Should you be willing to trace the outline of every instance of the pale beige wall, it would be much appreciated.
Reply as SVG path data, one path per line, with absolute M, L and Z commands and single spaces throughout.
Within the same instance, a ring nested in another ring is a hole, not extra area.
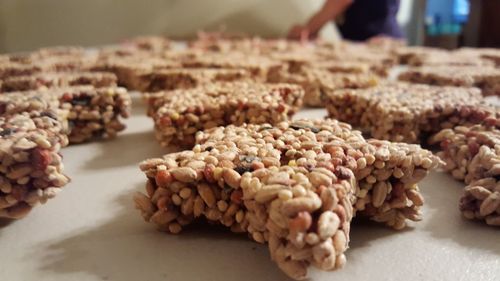
M 9 52 L 30 50 L 43 46 L 63 44 L 79 44 L 87 46 L 109 43 L 131 36 L 142 34 L 163 34 L 179 37 L 194 36 L 199 29 L 214 30 L 223 25 L 230 31 L 241 31 L 264 36 L 283 36 L 293 23 L 304 21 L 322 5 L 323 0 L 145 0 L 141 1 L 131 0 L 0 0 L 0 51 Z M 324 32 L 329 39 L 335 37 L 334 29 L 331 25 Z
M 89 46 L 110 43 L 132 36 L 143 34 L 163 34 L 176 37 L 193 37 L 198 30 L 215 30 L 224 25 L 228 31 L 239 31 L 262 36 L 284 36 L 292 24 L 303 22 L 322 6 L 324 0 L 141 0 L 0 0 L 0 52 L 11 52 L 31 50 L 43 46 L 69 44 Z M 402 5 L 398 19 L 404 25 L 410 22 L 413 0 L 402 0 Z M 334 39 L 338 34 L 331 23 L 322 32 L 323 38 Z M 415 33 L 411 25 L 406 31 Z

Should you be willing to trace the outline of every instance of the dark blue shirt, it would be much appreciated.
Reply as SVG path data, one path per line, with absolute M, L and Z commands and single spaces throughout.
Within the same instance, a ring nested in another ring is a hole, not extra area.
M 354 0 L 353 4 L 349 7 L 345 13 L 345 20 L 338 28 L 345 39 L 357 41 L 363 41 L 378 35 L 384 35 L 399 38 L 403 37 L 402 32 L 397 22 L 396 17 L 400 4 L 400 0 Z

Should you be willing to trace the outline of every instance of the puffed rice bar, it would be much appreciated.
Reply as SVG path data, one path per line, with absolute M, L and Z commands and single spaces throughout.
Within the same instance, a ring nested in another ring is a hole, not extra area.
M 477 56 L 461 54 L 456 52 L 449 52 L 447 53 L 430 55 L 418 61 L 418 63 L 413 63 L 414 66 L 420 66 L 433 67 L 437 66 L 440 67 L 444 66 L 463 67 L 488 67 L 490 68 L 495 66 L 495 62 L 485 59 L 483 59 Z
M 424 64 L 424 61 L 430 57 L 435 57 L 444 56 L 448 55 L 448 51 L 444 49 L 428 47 L 418 46 L 404 46 L 394 50 L 394 55 L 397 57 L 399 64 L 416 66 L 420 66 Z
M 155 98 L 148 111 L 154 119 L 156 136 L 162 146 L 175 145 L 190 146 L 194 145 L 196 132 L 218 126 L 232 124 L 240 125 L 244 123 L 277 123 L 288 119 L 300 109 L 304 93 L 301 87 L 288 84 L 265 84 L 250 82 L 228 82 L 224 83 L 208 84 L 197 88 L 185 90 L 179 90 L 161 93 L 163 98 Z
M 250 55 L 241 53 L 207 53 L 202 56 L 195 57 L 190 59 L 187 59 L 182 62 L 183 67 L 192 68 L 214 68 L 237 69 L 244 69 L 250 72 L 253 79 L 263 82 L 270 80 L 284 68 L 284 64 L 278 61 L 270 59 L 270 58 L 263 56 Z
M 232 52 L 242 52 L 247 54 L 262 55 L 269 55 L 279 53 L 285 53 L 292 52 L 296 53 L 305 52 L 312 52 L 318 49 L 326 49 L 331 50 L 330 46 L 318 44 L 320 42 L 302 42 L 279 39 L 273 39 L 271 40 L 255 37 L 251 38 L 240 38 L 236 39 L 220 38 L 203 38 L 190 42 L 189 45 L 190 49 L 223 53 Z
M 181 66 L 179 62 L 164 59 L 156 57 L 144 56 L 141 55 L 137 56 L 133 55 L 131 56 L 117 57 L 113 56 L 108 58 L 100 60 L 90 69 L 94 71 L 102 71 L 114 73 L 117 77 L 120 86 L 123 86 L 130 90 L 138 90 L 141 84 L 139 80 L 139 76 L 145 73 L 150 73 L 165 69 L 173 68 Z
M 327 120 L 299 120 L 291 122 L 283 122 L 274 127 L 267 125 L 252 125 L 220 127 L 203 132 L 197 133 L 197 144 L 206 145 L 213 141 L 224 140 L 229 141 L 237 135 L 245 136 L 250 134 L 265 137 L 273 143 L 273 147 L 281 151 L 281 156 L 276 156 L 280 161 L 274 164 L 304 165 L 304 161 L 297 158 L 314 159 L 305 161 L 310 164 L 315 165 L 316 156 L 321 155 L 326 159 L 335 158 L 337 153 L 344 153 L 349 156 L 341 163 L 354 172 L 359 187 L 356 192 L 357 200 L 355 207 L 359 214 L 368 217 L 373 220 L 384 223 L 396 229 L 400 229 L 406 227 L 406 220 L 420 220 L 420 208 L 424 202 L 417 185 L 429 172 L 443 163 L 430 152 L 416 145 L 375 140 L 365 140 L 359 131 L 354 131 L 348 124 L 329 119 Z M 304 142 L 306 149 L 299 149 L 295 147 L 294 142 Z M 333 160 L 332 165 L 340 163 Z M 271 164 L 272 159 L 266 158 Z M 332 166 L 326 163 L 327 168 Z
M 357 74 L 337 73 L 333 73 L 327 70 L 304 68 L 300 73 L 288 73 L 282 72 L 277 80 L 271 82 L 276 82 L 297 84 L 303 87 L 305 92 L 304 99 L 304 105 L 312 107 L 323 107 L 324 103 L 325 95 L 330 92 L 341 89 L 348 89 L 369 88 L 377 85 L 379 80 L 376 75 L 368 74 Z
M 438 165 L 438 160 L 429 152 L 412 145 L 400 144 L 399 152 L 388 156 L 387 142 L 367 143 L 358 131 L 351 131 L 350 126 L 333 120 L 319 121 L 302 120 L 291 123 L 284 122 L 275 127 L 268 125 L 253 125 L 220 127 L 198 134 L 198 144 L 193 150 L 167 155 L 163 158 L 146 160 L 140 166 L 148 178 L 146 187 L 147 195 L 139 194 L 134 198 L 146 221 L 151 221 L 165 231 L 177 233 L 195 218 L 201 216 L 229 227 L 236 232 L 246 231 L 258 242 L 268 242 L 272 257 L 289 276 L 299 279 L 305 278 L 309 263 L 323 270 L 339 269 L 345 262 L 344 252 L 347 246 L 350 220 L 355 202 L 351 189 L 355 189 L 357 197 L 362 201 L 359 212 L 387 222 L 392 221 L 392 226 L 397 228 L 404 227 L 405 218 L 419 220 L 418 215 L 415 211 L 423 202 L 415 184 L 425 176 L 426 170 Z M 378 177 L 383 176 L 388 185 L 378 184 L 363 191 L 357 188 L 352 168 L 368 176 L 371 171 L 383 168 L 381 163 L 387 163 L 386 167 L 390 172 L 383 175 L 379 170 L 372 173 Z M 369 208 L 365 198 L 372 196 L 379 201 L 382 212 L 377 213 L 375 207 Z M 399 162 L 407 162 L 405 171 L 397 171 L 397 178 L 391 178 L 392 170 Z M 413 159 L 426 168 L 414 169 Z M 355 149 L 346 143 L 370 147 Z M 402 158 L 406 153 L 411 161 Z M 319 208 L 323 213 L 317 214 Z M 395 183 L 393 188 L 389 182 Z
M 131 100 L 126 89 L 117 87 L 97 88 L 90 86 L 78 86 L 80 87 L 62 88 L 56 88 L 37 91 L 15 92 L 5 93 L 0 96 L 0 104 L 4 104 L 0 111 L 4 114 L 9 114 L 33 111 L 34 107 L 37 111 L 39 107 L 48 108 L 58 108 L 67 113 L 67 120 L 69 124 L 69 141 L 72 143 L 81 143 L 92 139 L 96 137 L 111 138 L 116 136 L 117 132 L 121 131 L 126 128 L 119 117 L 127 118 L 130 113 Z
M 473 88 L 441 87 L 418 84 L 398 83 L 386 83 L 378 86 L 366 89 L 348 90 L 340 90 L 329 93 L 326 101 L 326 105 L 329 116 L 348 123 L 368 133 L 374 138 L 412 143 L 425 143 L 427 137 L 445 128 L 451 128 L 458 125 L 470 125 L 477 124 L 491 117 L 496 118 L 498 114 L 495 108 L 485 105 L 479 89 Z
M 48 88 L 77 86 L 86 85 L 90 85 L 97 88 L 102 87 L 117 86 L 117 79 L 115 75 L 111 73 L 99 72 L 70 72 L 68 73 L 43 73 L 26 76 L 20 76 L 8 78 L 4 80 L 0 88 L 0 92 L 26 91 L 33 90 L 40 90 Z
M 360 74 L 361 73 L 367 73 L 371 72 L 371 67 L 369 63 L 356 60 L 348 60 L 341 58 L 341 54 L 332 53 L 322 54 L 322 51 L 317 51 L 316 48 L 311 49 L 305 48 L 302 50 L 295 52 L 278 52 L 269 54 L 271 58 L 282 62 L 286 64 L 286 69 L 288 73 L 300 73 L 308 69 L 324 69 L 331 72 L 352 73 Z
M 69 134 L 69 127 L 67 119 L 68 117 L 68 110 L 61 109 L 59 101 L 57 97 L 49 93 L 41 92 L 13 92 L 15 93 L 4 94 L 0 95 L 0 117 L 7 117 L 22 114 L 32 114 L 35 116 L 44 115 L 58 121 L 61 129 L 52 132 L 56 134 L 64 134 L 65 136 Z M 48 130 L 52 128 L 45 128 Z
M 180 68 L 176 69 L 169 69 L 152 71 L 152 72 L 139 75 L 138 79 L 137 90 L 146 93 L 170 90 L 185 89 L 195 88 L 196 87 L 204 84 L 220 82 L 228 82 L 242 80 L 250 80 L 250 73 L 243 69 L 201 69 Z
M 43 72 L 55 72 L 78 71 L 84 71 L 92 67 L 95 63 L 95 57 L 59 56 L 49 57 L 51 56 L 28 62 L 9 62 L 0 64 L 0 80 L 4 80 L 10 77 L 23 76 L 42 73 Z
M 234 142 L 224 141 L 198 146 L 194 150 L 167 155 L 162 159 L 151 159 L 141 163 L 141 168 L 148 176 L 147 195 L 138 194 L 135 200 L 145 219 L 154 223 L 161 229 L 173 233 L 179 233 L 183 227 L 199 216 L 211 221 L 221 223 L 235 232 L 247 232 L 252 239 L 260 243 L 268 242 L 271 257 L 285 273 L 296 279 L 305 279 L 309 265 L 313 265 L 323 270 L 332 270 L 343 267 L 345 260 L 344 252 L 348 244 L 353 199 L 352 172 L 339 166 L 332 171 L 319 167 L 280 166 L 278 158 L 256 155 L 246 150 L 239 152 L 239 148 L 248 147 L 256 151 L 260 150 L 275 154 L 281 153 L 263 142 L 258 142 L 252 137 L 241 137 Z
M 468 48 L 464 47 L 466 48 L 461 48 L 456 51 L 459 54 L 463 54 L 471 56 L 475 56 L 479 57 L 483 59 L 489 60 L 495 63 L 497 67 L 500 66 L 500 51 L 499 49 L 491 48 Z
M 67 145 L 67 139 L 65 135 L 60 133 L 63 129 L 58 120 L 54 119 L 55 113 L 47 111 L 18 114 L 0 117 L 0 217 L 18 219 L 27 215 L 33 207 L 40 203 L 45 203 L 48 199 L 53 198 L 62 187 L 68 183 L 69 178 L 63 174 L 63 166 L 59 152 L 61 146 Z
M 22 53 L 16 53 L 3 55 L 6 59 L 3 61 L 15 62 L 13 63 L 32 64 L 41 61 L 45 59 L 56 57 L 81 57 L 90 56 L 83 47 L 69 46 L 55 46 L 53 47 L 47 47 L 36 50 L 32 52 Z
M 121 131 L 125 129 L 125 125 L 121 118 L 129 118 L 131 107 L 131 100 L 130 96 L 125 88 L 117 87 L 96 88 L 89 86 L 81 86 L 72 88 L 58 89 L 54 90 L 54 94 L 58 96 L 61 103 L 61 108 L 69 111 L 68 118 L 71 131 L 69 138 L 70 143 L 79 143 L 91 140 L 95 138 L 113 138 Z
M 400 74 L 398 78 L 400 80 L 414 83 L 418 83 L 441 86 L 479 87 L 482 91 L 483 95 L 487 96 L 492 95 L 500 95 L 500 70 L 493 67 L 465 66 L 434 66 L 428 67 L 412 68 Z
M 42 72 L 42 68 L 40 66 L 36 65 L 29 65 L 13 62 L 6 62 L 8 63 L 4 63 L 0 64 L 0 81 L 4 80 L 10 77 L 27 75 L 31 75 L 33 74 Z
M 348 47 L 333 52 L 330 50 L 323 51 L 321 50 L 317 52 L 323 52 L 323 56 L 328 57 L 332 60 L 344 61 L 349 62 L 359 62 L 364 63 L 369 65 L 371 72 L 376 74 L 382 77 L 387 77 L 389 73 L 389 70 L 397 64 L 397 59 L 391 55 L 387 53 L 381 51 L 380 49 L 361 44 L 348 44 Z
M 463 127 L 459 126 L 452 129 L 445 129 L 437 134 L 431 139 L 433 143 L 439 143 L 442 151 L 437 154 L 446 162 L 445 170 L 449 172 L 456 178 L 463 181 L 468 185 L 465 189 L 462 197 L 460 200 L 460 208 L 465 218 L 484 220 L 487 224 L 495 226 L 500 226 L 500 183 L 498 179 L 500 175 L 500 131 L 498 130 L 500 123 L 497 119 L 496 124 L 494 123 L 487 125 L 478 125 L 471 127 Z

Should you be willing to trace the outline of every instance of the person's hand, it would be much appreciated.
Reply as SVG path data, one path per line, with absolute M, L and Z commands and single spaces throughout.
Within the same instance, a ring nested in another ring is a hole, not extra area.
M 293 40 L 301 40 L 301 41 L 309 39 L 309 30 L 305 27 L 301 25 L 294 25 L 290 30 L 288 34 L 287 38 Z

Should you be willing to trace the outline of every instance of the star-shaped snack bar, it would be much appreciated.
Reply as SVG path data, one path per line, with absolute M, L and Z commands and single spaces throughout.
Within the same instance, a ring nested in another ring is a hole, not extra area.
M 307 268 L 311 265 L 323 270 L 333 270 L 342 267 L 345 263 L 344 251 L 348 248 L 350 221 L 354 215 L 365 216 L 398 229 L 405 227 L 407 220 L 419 220 L 423 199 L 416 184 L 442 162 L 430 152 L 416 145 L 364 139 L 359 131 L 353 131 L 349 125 L 333 120 L 314 121 L 299 120 L 292 122 L 282 122 L 274 126 L 268 124 L 218 127 L 197 134 L 195 147 L 191 150 L 166 155 L 162 158 L 149 159 L 141 163 L 140 167 L 147 177 L 146 194 L 138 194 L 135 199 L 137 208 L 141 210 L 143 217 L 167 232 L 177 233 L 198 217 L 225 225 L 235 232 L 247 232 L 252 239 L 261 243 L 268 243 L 271 257 L 285 273 L 296 279 L 304 279 L 307 274 Z

